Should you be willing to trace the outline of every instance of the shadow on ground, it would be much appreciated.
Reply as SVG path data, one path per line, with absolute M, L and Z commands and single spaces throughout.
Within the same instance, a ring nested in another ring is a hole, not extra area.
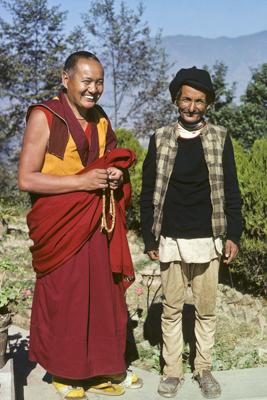
M 23 338 L 21 334 L 16 334 L 14 335 L 9 335 L 9 351 L 8 358 L 13 359 L 14 377 L 15 395 L 16 400 L 24 400 L 24 387 L 28 385 L 27 379 L 31 372 L 36 367 L 36 363 L 32 362 L 28 359 L 28 355 L 29 337 Z M 43 381 L 50 383 L 51 381 L 51 377 L 48 373 L 43 377 Z

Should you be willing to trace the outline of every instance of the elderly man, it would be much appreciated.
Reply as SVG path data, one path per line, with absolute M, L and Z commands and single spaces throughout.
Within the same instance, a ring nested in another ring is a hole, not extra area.
M 159 394 L 165 397 L 174 397 L 183 381 L 182 354 L 183 348 L 182 323 L 182 312 L 186 291 L 189 283 L 192 289 L 195 309 L 195 323 L 196 353 L 193 377 L 199 384 L 203 395 L 207 398 L 219 398 L 221 391 L 220 386 L 211 373 L 211 354 L 214 342 L 216 320 L 215 311 L 219 264 L 222 254 L 227 265 L 236 257 L 242 229 L 241 202 L 231 139 L 223 127 L 210 124 L 204 117 L 207 108 L 214 101 L 215 95 L 209 72 L 194 67 L 179 70 L 169 87 L 173 103 L 178 107 L 179 117 L 177 122 L 159 129 L 151 138 L 146 158 L 144 162 L 141 201 L 141 224 L 145 250 L 151 259 L 160 261 L 163 298 L 163 310 L 162 319 L 164 370 L 158 389 Z M 224 249 L 221 242 L 226 237 Z
M 53 376 L 53 385 L 63 399 L 86 399 L 85 388 L 90 392 L 117 395 L 124 393 L 124 387 L 141 387 L 136 375 L 128 375 L 125 382 L 126 368 L 124 357 L 126 339 L 127 311 L 124 297 L 125 289 L 133 279 L 133 271 L 124 226 L 124 207 L 129 199 L 129 182 L 122 182 L 123 171 L 129 167 L 135 158 L 132 152 L 126 149 L 115 149 L 117 140 L 107 116 L 97 102 L 102 94 L 104 86 L 104 70 L 96 55 L 86 51 L 72 53 L 66 60 L 62 74 L 63 89 L 58 97 L 30 107 L 27 116 L 27 121 L 19 168 L 19 188 L 31 193 L 32 209 L 27 218 L 30 234 L 33 241 L 32 251 L 34 268 L 37 274 L 32 310 L 29 356 L 31 360 L 40 364 Z M 113 206 L 112 215 L 105 216 L 108 209 L 104 206 L 110 201 Z M 110 383 L 113 378 L 123 384 Z M 93 381 L 87 378 L 104 377 Z M 120 255 L 117 250 L 118 245 L 122 250 Z

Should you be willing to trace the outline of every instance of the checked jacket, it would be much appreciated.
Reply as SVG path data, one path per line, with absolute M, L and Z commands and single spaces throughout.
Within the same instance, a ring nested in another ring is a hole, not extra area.
M 206 162 L 209 174 L 209 182 L 211 190 L 212 218 L 212 225 L 213 235 L 215 238 L 224 235 L 226 228 L 226 222 L 224 210 L 224 175 L 222 161 L 223 150 L 227 131 L 222 127 L 207 123 L 201 130 L 200 135 Z M 172 172 L 178 148 L 178 122 L 177 122 L 161 128 L 156 131 L 155 136 L 157 152 L 156 161 L 157 169 L 155 187 L 153 199 L 154 211 L 154 218 L 152 231 L 157 241 L 160 235 L 163 215 L 163 207 L 170 177 Z

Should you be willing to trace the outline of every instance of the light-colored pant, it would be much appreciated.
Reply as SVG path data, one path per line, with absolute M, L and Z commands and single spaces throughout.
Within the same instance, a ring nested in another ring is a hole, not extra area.
M 219 266 L 220 260 L 217 258 L 208 263 L 198 264 L 187 264 L 182 262 L 160 263 L 163 297 L 162 331 L 163 333 L 163 357 L 166 364 L 163 371 L 164 376 L 181 378 L 183 376 L 182 359 L 183 345 L 182 322 L 182 312 L 188 284 L 190 281 L 192 290 L 195 309 L 195 317 L 196 357 L 194 363 L 194 373 L 201 372 L 202 370 L 211 369 L 211 353 L 214 342 L 216 319 L 215 313 Z

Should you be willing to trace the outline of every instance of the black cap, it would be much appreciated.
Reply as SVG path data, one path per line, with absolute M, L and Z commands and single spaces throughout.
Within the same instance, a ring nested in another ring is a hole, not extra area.
M 208 71 L 201 69 L 196 68 L 198 67 L 193 66 L 192 68 L 184 69 L 180 69 L 177 73 L 175 77 L 171 82 L 169 86 L 171 97 L 173 102 L 175 102 L 178 92 L 182 85 L 186 84 L 200 90 L 207 92 L 210 96 L 211 101 L 214 101 L 215 97 L 215 94 L 213 86 L 210 75 Z

